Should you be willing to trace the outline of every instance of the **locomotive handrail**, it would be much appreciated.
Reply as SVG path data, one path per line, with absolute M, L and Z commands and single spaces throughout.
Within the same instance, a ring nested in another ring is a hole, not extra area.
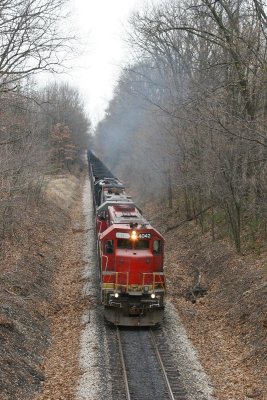
M 125 272 L 107 271 L 102 271 L 102 276 L 106 276 L 111 275 L 109 276 L 115 275 L 115 282 L 111 284 L 114 284 L 114 288 L 116 291 L 118 288 L 119 287 L 126 287 L 126 291 L 128 292 L 129 282 L 129 272 Z M 122 284 L 118 282 L 119 274 L 125 274 L 126 276 L 126 284 Z
M 102 257 L 105 257 L 106 259 L 106 264 L 104 268 L 105 272 L 106 271 L 108 262 L 108 256 L 107 256 L 103 254 L 102 253 Z
M 124 287 L 126 286 L 126 291 L 128 292 L 129 280 L 129 272 L 116 272 L 115 290 L 119 289 L 118 288 L 118 286 L 120 286 Z M 126 274 L 126 285 L 118 283 L 119 274 Z
M 116 290 L 120 287 L 125 287 L 127 292 L 128 292 L 129 286 L 129 272 L 125 272 L 107 271 L 106 270 L 102 271 L 102 276 L 114 276 L 115 274 L 115 282 L 110 282 L 114 285 L 114 289 Z M 161 276 L 165 276 L 163 272 L 150 272 L 148 273 L 142 273 L 143 277 L 142 278 L 142 286 L 143 288 L 148 285 L 145 282 L 145 278 L 148 274 L 153 276 L 152 288 L 153 292 L 155 290 L 155 286 L 160 284 L 164 290 L 165 286 L 165 282 L 160 279 L 157 280 L 156 277 L 157 275 L 161 277 Z M 119 275 L 125 274 L 126 276 L 126 284 L 119 283 Z
M 152 291 L 153 290 L 155 290 L 155 285 L 157 284 L 161 284 L 161 285 L 164 289 L 165 282 L 160 279 L 161 280 L 156 280 L 156 275 L 163 276 L 164 276 L 164 272 L 147 272 L 142 274 L 143 276 L 142 285 L 144 286 L 148 286 L 146 285 L 145 284 L 145 279 L 146 275 L 152 275 L 153 277 Z

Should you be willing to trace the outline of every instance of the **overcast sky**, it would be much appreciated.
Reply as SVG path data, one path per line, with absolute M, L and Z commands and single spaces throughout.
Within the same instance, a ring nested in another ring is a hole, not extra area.
M 72 64 L 75 65 L 69 73 L 70 75 L 69 79 L 70 83 L 78 87 L 84 99 L 87 111 L 94 125 L 104 116 L 104 111 L 107 106 L 110 99 L 120 71 L 121 65 L 125 64 L 129 58 L 124 40 L 125 36 L 125 30 L 129 16 L 133 10 L 142 9 L 147 2 L 146 0 L 71 0 L 72 4 L 72 29 L 82 38 L 83 42 L 84 54 L 79 56 Z M 150 0 L 149 2 L 154 2 L 157 0 Z

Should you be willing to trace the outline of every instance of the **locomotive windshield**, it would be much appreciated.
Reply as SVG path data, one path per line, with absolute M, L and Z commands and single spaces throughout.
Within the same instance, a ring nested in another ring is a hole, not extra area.
M 141 239 L 142 240 L 133 241 L 129 239 L 118 239 L 117 241 L 117 245 L 118 249 L 127 249 L 132 250 L 130 249 L 139 250 L 149 249 L 149 242 L 150 241 Z

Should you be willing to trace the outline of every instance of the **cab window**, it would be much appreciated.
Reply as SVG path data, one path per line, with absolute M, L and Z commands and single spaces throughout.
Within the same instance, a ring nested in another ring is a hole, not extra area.
M 154 240 L 153 243 L 153 253 L 156 254 L 161 254 L 162 252 L 162 244 L 161 240 Z
M 125 249 L 142 250 L 149 249 L 149 241 L 147 240 L 139 240 L 133 241 L 129 239 L 118 239 L 118 249 Z
M 117 243 L 118 249 L 132 249 L 132 241 L 131 243 L 130 239 L 118 239 Z
M 113 240 L 107 240 L 105 243 L 105 253 L 108 254 L 113 254 Z
M 149 249 L 149 241 L 147 240 L 138 240 L 137 242 L 136 240 L 134 247 L 136 250 L 140 250 Z

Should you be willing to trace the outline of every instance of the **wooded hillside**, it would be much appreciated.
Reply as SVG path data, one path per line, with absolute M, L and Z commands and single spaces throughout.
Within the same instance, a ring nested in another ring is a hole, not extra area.
M 132 16 L 128 40 L 134 52 L 135 60 L 123 73 L 104 120 L 97 127 L 96 148 L 98 152 L 118 175 L 138 188 L 138 192 L 145 196 L 154 196 L 177 210 L 177 225 L 193 218 L 200 224 L 203 232 L 209 230 L 212 239 L 228 237 L 232 240 L 238 252 L 250 250 L 260 251 L 267 239 L 267 183 L 266 179 L 267 145 L 266 125 L 267 109 L 266 72 L 267 68 L 267 20 L 266 9 L 262 0 L 197 0 L 183 1 L 169 0 Z
M 77 90 L 64 83 L 59 84 L 51 83 L 41 89 L 34 82 L 33 77 L 36 73 L 44 71 L 59 72 L 64 69 L 63 62 L 75 38 L 66 33 L 62 27 L 62 22 L 65 18 L 64 9 L 65 0 L 13 0 L 9 1 L 1 0 L 0 5 L 0 33 L 1 37 L 0 48 L 0 172 L 0 257 L 5 257 L 5 247 L 6 241 L 20 239 L 16 227 L 23 227 L 23 221 L 26 217 L 27 210 L 31 208 L 31 202 L 38 202 L 45 178 L 52 173 L 70 171 L 74 166 L 80 163 L 81 155 L 88 145 L 90 122 L 85 113 L 83 104 Z

